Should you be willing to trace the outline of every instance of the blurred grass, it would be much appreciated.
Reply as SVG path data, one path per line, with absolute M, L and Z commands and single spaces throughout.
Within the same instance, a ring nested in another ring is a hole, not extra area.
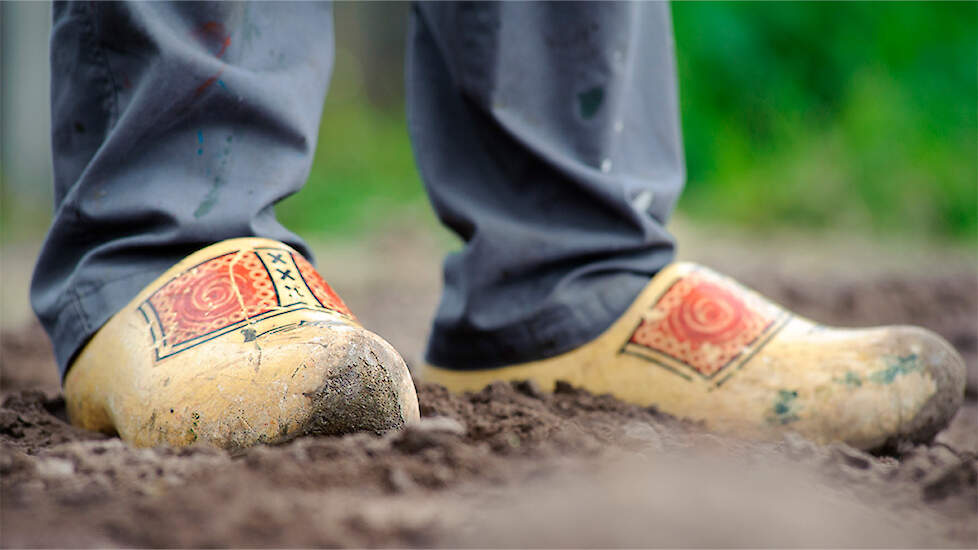
M 682 115 L 689 182 L 678 208 L 694 221 L 726 222 L 760 230 L 782 227 L 817 230 L 825 228 L 959 240 L 974 239 L 978 225 L 978 3 L 674 3 L 673 7 L 680 81 Z M 316 158 L 306 189 L 277 207 L 283 222 L 301 233 L 326 235 L 355 233 L 407 207 L 432 220 L 414 165 L 401 104 L 378 106 L 367 101 L 358 53 L 340 48 L 331 92 L 326 103 Z M 337 25 L 338 44 L 344 45 L 345 25 Z
M 693 217 L 720 217 L 741 225 L 763 228 L 785 225 L 813 228 L 840 227 L 884 233 L 911 233 L 957 238 L 974 238 L 978 224 L 978 3 L 679 3 L 673 5 L 689 183 L 679 207 Z

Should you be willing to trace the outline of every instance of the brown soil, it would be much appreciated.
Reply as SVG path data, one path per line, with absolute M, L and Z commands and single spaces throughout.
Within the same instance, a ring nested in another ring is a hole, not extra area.
M 2 333 L 0 432 L 0 546 L 42 546 L 508 546 L 512 547 L 785 546 L 977 546 L 978 530 L 978 408 L 974 399 L 978 335 L 978 281 L 972 268 L 913 275 L 893 273 L 814 279 L 811 273 L 782 273 L 714 262 L 775 299 L 819 321 L 853 325 L 908 321 L 939 331 L 962 351 L 969 365 L 969 400 L 950 426 L 932 444 L 898 450 L 890 456 L 873 456 L 842 445 L 818 446 L 792 434 L 775 443 L 747 442 L 704 433 L 696 426 L 656 412 L 561 385 L 550 395 L 531 384 L 494 384 L 477 393 L 455 396 L 432 384 L 418 387 L 424 422 L 406 430 L 381 436 L 307 437 L 280 446 L 255 448 L 233 455 L 206 447 L 134 449 L 117 440 L 68 426 L 46 339 L 36 324 Z M 347 300 L 369 324 L 384 308 L 353 292 Z

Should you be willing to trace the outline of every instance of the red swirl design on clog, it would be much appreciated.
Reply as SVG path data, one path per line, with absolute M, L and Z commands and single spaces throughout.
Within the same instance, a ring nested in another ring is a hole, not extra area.
M 671 311 L 667 319 L 671 330 L 680 340 L 698 342 L 725 342 L 735 337 L 743 328 L 743 322 L 748 313 L 743 303 L 729 292 L 711 283 L 704 282 L 693 287 L 678 306 Z
M 207 261 L 187 271 L 168 283 L 153 295 L 149 301 L 158 315 L 170 345 L 178 345 L 186 341 L 271 310 L 278 305 L 272 281 L 267 271 L 254 253 L 230 253 Z
M 260 247 L 248 250 L 235 251 L 211 258 L 187 269 L 168 281 L 146 299 L 138 308 L 148 326 L 157 362 L 161 360 L 244 327 L 248 329 L 240 332 L 238 341 L 242 342 L 298 324 L 296 318 L 284 314 L 300 311 L 316 310 L 338 316 L 342 321 L 355 323 L 355 319 L 343 302 L 308 262 L 292 250 L 275 247 Z M 320 314 L 309 313 L 307 319 L 321 318 Z
M 205 323 L 217 317 L 225 318 L 234 316 L 240 308 L 234 286 L 242 286 L 247 285 L 247 280 L 239 274 L 234 274 L 234 285 L 227 276 L 223 277 L 212 276 L 195 280 L 179 295 L 175 297 L 173 308 L 181 314 L 184 322 L 191 323 Z
M 726 365 L 762 334 L 773 321 L 771 312 L 752 307 L 744 295 L 745 291 L 733 285 L 708 280 L 696 273 L 679 280 L 662 296 L 633 333 L 630 342 L 665 354 L 680 361 L 706 376 L 712 376 Z

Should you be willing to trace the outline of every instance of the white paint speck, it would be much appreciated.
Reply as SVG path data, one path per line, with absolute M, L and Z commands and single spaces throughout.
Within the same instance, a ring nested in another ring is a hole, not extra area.
M 654 193 L 649 190 L 642 190 L 632 201 L 632 205 L 638 212 L 644 212 L 648 210 L 652 203 L 654 198 Z
M 603 173 L 608 173 L 610 172 L 612 167 L 612 163 L 610 159 L 604 159 L 601 163 L 600 168 Z
M 620 134 L 623 130 L 623 123 L 621 120 L 617 120 L 614 124 L 614 131 Z

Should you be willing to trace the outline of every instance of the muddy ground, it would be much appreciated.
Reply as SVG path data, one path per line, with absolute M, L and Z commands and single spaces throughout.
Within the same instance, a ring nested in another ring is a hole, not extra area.
M 756 443 L 714 436 L 685 421 L 562 385 L 552 395 L 531 384 L 496 384 L 476 393 L 455 397 L 436 385 L 418 387 L 424 421 L 419 426 L 382 436 L 361 434 L 335 438 L 304 438 L 281 446 L 256 448 L 233 455 L 204 447 L 140 449 L 67 425 L 47 341 L 37 325 L 27 321 L 3 328 L 0 361 L 0 545 L 7 546 L 408 546 L 549 547 L 668 546 L 975 547 L 978 543 L 978 408 L 975 401 L 978 366 L 978 275 L 972 257 L 918 250 L 881 250 L 874 244 L 826 252 L 803 244 L 710 241 L 684 254 L 727 272 L 799 312 L 823 322 L 850 325 L 914 322 L 943 334 L 964 354 L 969 367 L 969 399 L 950 427 L 932 443 L 876 457 L 842 445 L 818 446 L 791 434 L 774 443 Z M 322 245 L 319 254 L 321 268 L 367 325 L 390 338 L 412 363 L 420 356 L 425 328 L 437 297 L 439 244 L 422 235 L 397 232 L 398 238 L 380 237 L 361 247 Z

